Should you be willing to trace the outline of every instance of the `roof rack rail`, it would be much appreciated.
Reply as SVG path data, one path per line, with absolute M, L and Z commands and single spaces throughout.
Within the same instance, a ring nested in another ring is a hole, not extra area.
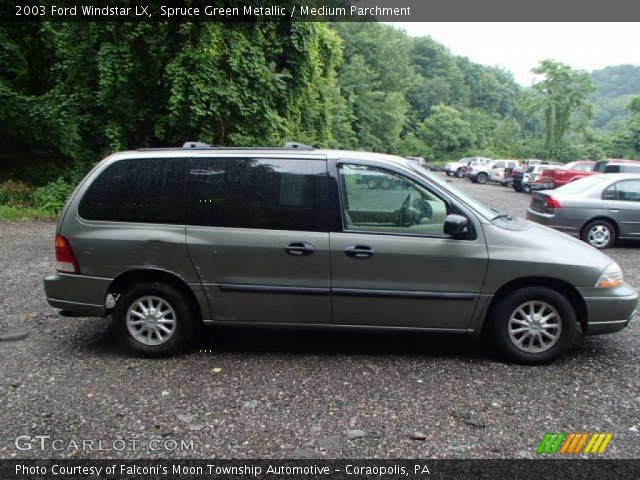
M 314 150 L 314 147 L 304 144 L 296 142 L 286 142 L 283 147 L 283 148 L 290 149 L 313 150 Z
M 201 142 L 196 142 L 186 141 L 182 146 L 182 148 L 189 149 L 187 148 L 196 149 L 208 148 L 212 147 L 209 144 Z
M 149 148 L 140 148 L 139 151 L 156 151 L 175 150 L 180 148 L 184 149 L 205 150 L 213 150 L 217 149 L 222 150 L 269 150 L 273 151 L 282 150 L 304 150 L 311 151 L 315 150 L 315 147 L 297 142 L 287 142 L 281 147 L 231 147 L 216 145 L 212 145 L 202 142 L 192 141 L 188 141 L 183 143 L 182 147 L 171 147 Z

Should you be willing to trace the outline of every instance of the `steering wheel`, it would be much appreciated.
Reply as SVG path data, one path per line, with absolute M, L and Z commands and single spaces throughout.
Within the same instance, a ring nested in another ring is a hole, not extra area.
M 397 224 L 404 226 L 410 226 L 419 223 L 420 212 L 412 206 L 415 202 L 415 196 L 414 192 L 410 192 L 404 200 L 400 208 L 397 213 Z

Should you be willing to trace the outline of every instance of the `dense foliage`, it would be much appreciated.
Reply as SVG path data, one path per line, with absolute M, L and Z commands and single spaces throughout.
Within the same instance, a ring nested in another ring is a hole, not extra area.
M 390 26 L 377 23 L 269 23 L 247 24 L 196 23 L 69 23 L 20 23 L 0 25 L 0 204 L 36 207 L 45 212 L 57 212 L 73 184 L 99 159 L 116 150 L 154 146 L 175 146 L 191 139 L 222 145 L 278 145 L 289 139 L 325 147 L 351 148 L 429 157 L 437 161 L 472 154 L 500 157 L 544 157 L 568 160 L 581 157 L 636 156 L 640 153 L 640 106 L 632 94 L 640 91 L 637 67 L 614 67 L 594 73 L 595 91 L 590 76 L 549 60 L 538 66 L 542 81 L 525 92 L 505 70 L 479 65 L 453 54 L 429 37 L 413 38 Z M 616 99 L 616 111 L 598 105 L 592 122 L 591 100 Z M 636 84 L 620 81 L 635 75 Z

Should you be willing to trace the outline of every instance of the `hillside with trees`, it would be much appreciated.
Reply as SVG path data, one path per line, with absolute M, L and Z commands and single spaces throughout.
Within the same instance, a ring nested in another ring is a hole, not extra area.
M 520 158 L 537 157 L 568 161 L 577 158 L 640 155 L 640 108 L 634 100 L 639 67 L 611 67 L 589 75 L 548 60 L 537 66 L 543 80 L 526 92 L 507 71 L 481 65 L 451 54 L 446 47 L 427 37 L 414 38 L 391 26 L 377 23 L 267 23 L 245 24 L 199 23 L 68 23 L 17 23 L 0 25 L 0 138 L 4 147 L 0 155 L 0 205 L 31 206 L 54 214 L 72 187 L 98 160 L 116 150 L 179 145 L 190 139 L 217 145 L 279 145 L 290 139 L 322 147 L 361 149 L 405 155 L 422 155 L 436 162 L 467 155 Z
M 624 127 L 630 116 L 630 112 L 627 108 L 632 98 L 640 95 L 640 66 L 628 65 L 621 65 L 617 66 L 610 66 L 600 70 L 596 70 L 591 73 L 591 77 L 596 89 L 592 97 L 595 105 L 593 123 L 595 128 L 611 132 Z

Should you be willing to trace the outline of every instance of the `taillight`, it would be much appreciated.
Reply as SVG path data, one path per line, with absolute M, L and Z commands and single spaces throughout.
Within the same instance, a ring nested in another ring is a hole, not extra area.
M 65 237 L 59 234 L 57 234 L 55 238 L 56 269 L 59 273 L 72 273 L 76 274 L 80 272 L 79 268 L 69 243 Z
M 545 205 L 548 208 L 553 209 L 557 209 L 561 208 L 561 205 L 558 200 L 550 196 L 546 198 Z

